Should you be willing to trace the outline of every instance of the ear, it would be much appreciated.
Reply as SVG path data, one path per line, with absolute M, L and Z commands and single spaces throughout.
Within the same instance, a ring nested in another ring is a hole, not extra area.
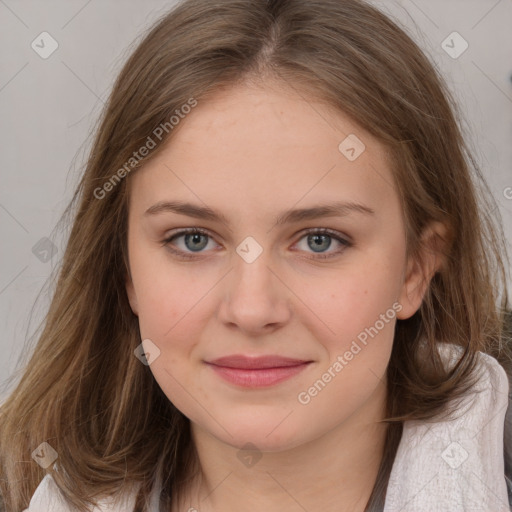
M 135 315 L 138 316 L 138 304 L 132 278 L 130 273 L 128 271 L 125 281 L 126 290 L 128 299 L 132 310 Z
M 406 319 L 411 317 L 420 307 L 431 280 L 434 275 L 440 270 L 445 263 L 445 255 L 447 229 L 445 224 L 438 222 L 433 222 L 427 226 L 422 234 L 418 254 L 410 256 L 408 261 L 401 292 L 398 301 L 402 305 L 402 309 L 397 315 L 397 319 Z

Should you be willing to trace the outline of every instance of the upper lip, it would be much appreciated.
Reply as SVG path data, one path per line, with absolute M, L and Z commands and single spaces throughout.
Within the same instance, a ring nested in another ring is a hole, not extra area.
M 225 367 L 243 369 L 259 369 L 296 366 L 302 364 L 312 362 L 308 360 L 291 358 L 276 355 L 256 356 L 234 355 L 222 357 L 207 362 L 207 363 Z

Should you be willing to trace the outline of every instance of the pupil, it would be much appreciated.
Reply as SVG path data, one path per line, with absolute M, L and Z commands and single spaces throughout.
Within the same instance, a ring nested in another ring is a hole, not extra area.
M 320 243 L 322 242 L 318 243 L 320 238 L 324 238 L 324 242 L 327 238 L 327 244 L 323 244 L 325 245 L 324 249 L 328 249 L 330 246 L 330 239 L 329 235 L 322 234 L 318 235 L 310 235 L 309 239 L 314 239 L 314 243 L 317 248 L 319 247 L 322 248 Z M 313 250 L 315 250 L 316 252 L 316 250 L 313 246 Z
M 199 233 L 194 233 L 192 234 L 187 234 L 185 238 L 185 242 L 187 246 L 190 250 L 200 250 L 204 248 L 207 244 L 208 243 L 203 243 L 198 249 L 197 245 L 195 248 L 194 246 L 190 247 L 187 242 L 192 238 L 194 244 L 198 243 L 201 237 L 205 238 L 206 240 L 206 236 Z

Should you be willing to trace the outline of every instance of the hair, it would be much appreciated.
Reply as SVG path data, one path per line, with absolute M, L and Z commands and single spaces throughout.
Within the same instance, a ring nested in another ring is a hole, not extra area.
M 130 178 L 125 171 L 100 199 L 98 192 L 164 122 L 192 99 L 203 102 L 217 91 L 253 81 L 282 83 L 350 117 L 387 147 L 403 211 L 408 256 L 421 258 L 422 234 L 430 222 L 440 222 L 448 228 L 440 246 L 445 260 L 431 279 L 420 308 L 409 320 L 397 320 L 388 371 L 387 438 L 381 466 L 366 511 L 379 510 L 384 501 L 389 476 L 405 420 L 439 421 L 474 384 L 478 351 L 492 355 L 508 370 L 512 358 L 502 328 L 508 307 L 506 244 L 494 201 L 460 127 L 461 119 L 458 107 L 440 73 L 406 32 L 380 10 L 360 0 L 184 0 L 149 29 L 122 68 L 102 114 L 82 178 L 64 214 L 74 218 L 52 298 L 38 341 L 17 385 L 0 408 L 0 490 L 6 512 L 23 510 L 46 472 L 50 472 L 66 500 L 83 512 L 100 497 L 114 494 L 133 483 L 142 483 L 137 496 L 136 511 L 147 511 L 149 497 L 156 484 L 161 481 L 160 510 L 170 510 L 172 496 L 178 495 L 197 467 L 197 455 L 191 439 L 189 421 L 166 397 L 149 370 L 133 354 L 141 339 L 138 322 L 130 307 L 125 288 L 127 272 L 127 221 Z M 31 460 L 30 453 L 45 440 L 58 452 L 59 472 L 50 467 L 45 471 Z M 460 357 L 452 368 L 445 367 L 437 348 L 441 342 L 461 347 Z M 183 123 L 167 131 L 153 150 L 133 165 L 133 172 L 158 154 Z

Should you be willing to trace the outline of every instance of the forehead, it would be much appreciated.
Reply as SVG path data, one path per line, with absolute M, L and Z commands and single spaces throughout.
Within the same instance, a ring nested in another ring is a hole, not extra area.
M 345 114 L 285 86 L 240 85 L 220 91 L 199 103 L 184 118 L 159 155 L 141 168 L 131 177 L 136 185 L 132 189 L 135 201 L 141 200 L 145 204 L 178 196 L 182 199 L 199 199 L 219 207 L 233 205 L 243 197 L 243 202 L 238 206 L 267 209 L 284 204 L 290 206 L 296 203 L 343 199 L 378 203 L 396 196 L 386 148 L 376 139 Z

